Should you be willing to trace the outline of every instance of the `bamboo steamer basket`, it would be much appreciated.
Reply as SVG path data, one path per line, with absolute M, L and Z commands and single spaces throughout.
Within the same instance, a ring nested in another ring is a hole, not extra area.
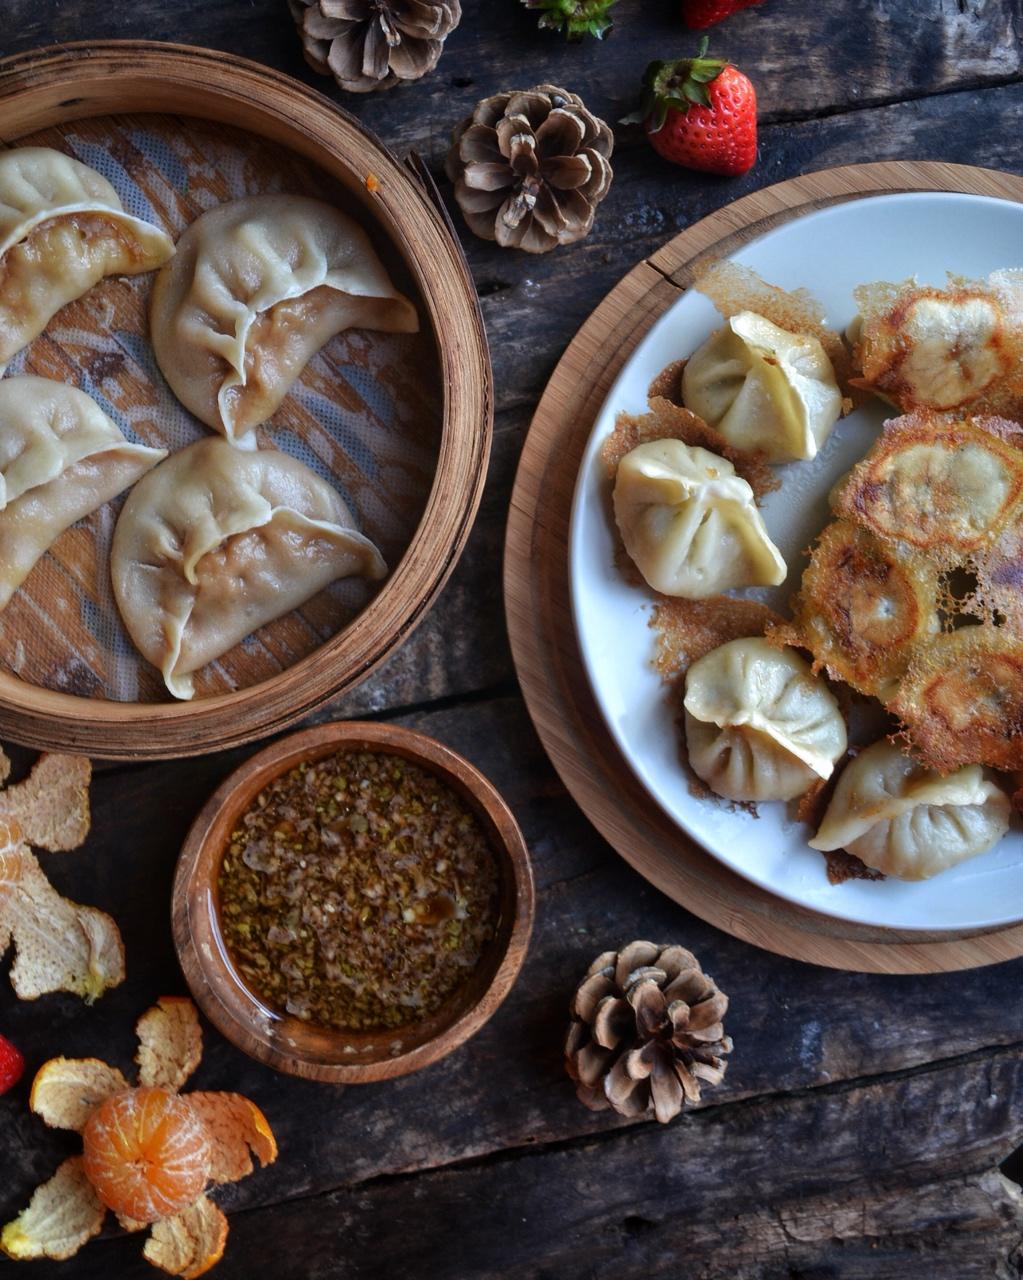
M 217 161 L 250 191 L 300 188 L 345 206 L 367 230 L 397 283 L 417 305 L 422 330 L 410 355 L 399 352 L 382 372 L 386 394 L 402 397 L 403 360 L 411 359 L 407 403 L 387 441 L 392 453 L 406 444 L 419 460 L 402 509 L 406 527 L 392 537 L 388 577 L 371 599 L 346 613 L 322 602 L 269 630 L 258 645 L 239 646 L 228 669 L 214 674 L 193 702 L 171 703 L 140 656 L 116 692 L 104 675 L 102 652 L 83 674 L 91 639 L 76 639 L 75 610 L 59 596 L 62 581 L 75 578 L 95 609 L 112 608 L 100 556 L 77 527 L 58 538 L 59 557 L 45 557 L 0 619 L 0 737 L 34 747 L 116 759 L 175 758 L 230 747 L 279 731 L 355 685 L 395 650 L 428 611 L 461 554 L 477 510 L 486 474 L 493 420 L 492 376 L 486 339 L 472 278 L 429 176 L 414 159 L 404 166 L 348 114 L 316 91 L 265 67 L 221 52 L 155 42 L 113 41 L 52 47 L 0 60 L 0 144 L 60 145 L 74 135 L 79 158 L 109 153 L 121 159 L 143 135 L 161 156 L 175 148 L 210 186 L 207 203 L 239 193 L 221 190 Z M 25 371 L 77 381 L 92 368 L 104 373 L 124 353 L 78 350 L 79 330 L 94 323 L 100 302 L 115 319 L 124 298 L 129 320 L 145 308 L 127 292 L 132 282 L 103 281 L 84 301 L 94 308 L 65 329 L 75 340 L 44 335 L 29 347 Z M 373 444 L 373 424 L 359 423 L 365 406 L 334 375 L 352 355 L 347 351 L 318 375 L 319 403 L 357 401 L 340 407 Z M 347 457 L 315 423 L 326 459 Z M 47 662 L 33 661 L 42 634 L 49 636 Z M 371 350 L 376 335 L 365 334 L 357 351 Z M 288 430 L 302 434 L 301 412 Z M 158 424 L 145 443 L 160 443 Z M 158 415 L 142 416 L 148 430 Z

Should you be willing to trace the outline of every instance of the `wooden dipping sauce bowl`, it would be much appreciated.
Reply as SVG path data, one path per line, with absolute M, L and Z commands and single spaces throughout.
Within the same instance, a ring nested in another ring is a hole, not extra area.
M 259 752 L 228 777 L 203 808 L 189 832 L 177 866 L 172 897 L 172 927 L 178 956 L 192 994 L 207 1017 L 232 1043 L 257 1060 L 291 1075 L 331 1082 L 361 1083 L 396 1077 L 429 1065 L 461 1045 L 489 1019 L 512 987 L 524 960 L 534 919 L 534 883 L 527 847 L 511 810 L 490 782 L 468 761 L 436 740 L 397 725 L 352 721 L 327 724 L 287 736 Z M 320 1027 L 268 1010 L 234 973 L 219 927 L 217 889 L 220 863 L 237 823 L 264 786 L 300 763 L 317 761 L 342 749 L 400 756 L 432 772 L 466 803 L 487 833 L 498 870 L 499 894 L 496 930 L 473 974 L 431 1016 L 399 1028 L 349 1032 Z

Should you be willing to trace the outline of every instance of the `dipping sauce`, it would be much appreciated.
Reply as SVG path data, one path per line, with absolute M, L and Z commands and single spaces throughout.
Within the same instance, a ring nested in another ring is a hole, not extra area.
M 468 805 L 434 773 L 397 755 L 344 749 L 317 762 L 301 764 L 270 783 L 244 813 L 230 839 L 218 876 L 220 927 L 235 969 L 247 987 L 269 1007 L 323 1027 L 345 1030 L 394 1029 L 430 1015 L 473 973 L 495 932 L 498 916 L 498 868 L 486 831 Z

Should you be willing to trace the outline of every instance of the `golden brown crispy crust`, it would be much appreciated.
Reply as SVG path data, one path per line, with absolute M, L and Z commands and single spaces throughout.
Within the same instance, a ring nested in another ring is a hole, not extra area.
M 834 850 L 823 853 L 827 866 L 827 878 L 832 885 L 840 885 L 852 879 L 859 879 L 875 881 L 886 879 L 885 875 L 881 872 L 866 866 L 860 859 L 844 850 Z
M 682 398 L 681 379 L 688 359 L 684 358 L 673 362 L 660 371 L 650 384 L 647 393 L 648 402 L 658 398 L 665 399 L 679 407 L 683 407 L 684 403 Z
M 944 415 L 918 413 L 889 421 L 877 443 L 851 472 L 833 498 L 834 512 L 873 530 L 880 536 L 911 544 L 922 550 L 963 554 L 991 544 L 1003 528 L 1018 518 L 1023 494 L 1023 432 L 1017 424 L 993 416 L 953 420 Z
M 824 529 L 816 545 L 793 604 L 794 628 L 782 628 L 779 639 L 808 648 L 814 657 L 814 669 L 825 668 L 829 675 L 868 695 L 881 696 L 907 668 L 913 646 L 937 629 L 938 574 L 922 556 L 907 556 L 851 521 L 839 520 Z
M 916 652 L 908 673 L 888 707 L 905 723 L 913 746 L 927 765 L 945 773 L 967 764 L 976 763 L 1007 770 L 1023 768 L 1023 639 L 1002 627 L 979 625 L 963 627 L 932 642 Z
M 899 283 L 881 282 L 861 286 L 854 291 L 860 314 L 852 355 L 851 386 L 873 391 L 906 412 L 937 409 L 958 412 L 993 413 L 1015 418 L 1023 414 L 1023 317 L 1020 313 L 1020 282 L 1015 272 L 997 273 L 986 281 L 971 281 L 951 276 L 945 288 L 918 285 L 912 280 Z M 920 320 L 927 309 L 941 308 L 948 315 L 958 309 L 964 322 L 964 333 L 947 332 L 944 361 L 940 359 L 942 337 L 934 330 L 938 344 L 929 355 L 921 339 Z
M 815 666 L 863 693 L 875 696 L 900 720 L 907 744 L 926 765 L 944 772 L 973 762 L 1001 769 L 1023 768 L 1023 429 L 1005 419 L 916 413 L 889 422 L 879 440 L 831 496 L 838 519 L 818 538 L 793 605 L 793 621 L 768 628 L 768 639 L 809 649 Z

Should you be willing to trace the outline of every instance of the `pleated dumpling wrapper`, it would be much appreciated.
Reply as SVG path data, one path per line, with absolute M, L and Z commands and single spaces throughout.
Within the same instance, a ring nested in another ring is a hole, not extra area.
M 166 456 L 166 451 L 128 443 L 118 427 L 88 395 L 72 386 L 35 376 L 0 379 L 0 608 L 5 607 L 31 570 L 62 532 L 129 487 Z
M 992 848 L 1008 830 L 1011 807 L 1008 797 L 977 765 L 964 766 L 944 776 L 910 757 L 893 743 L 883 739 L 862 751 L 843 771 L 816 836 L 809 842 L 811 847 L 823 851 L 843 849 L 861 859 L 868 867 L 905 880 L 924 880 Z
M 101 174 L 64 153 L 45 147 L 24 147 L 0 153 L 0 375 L 14 355 L 40 334 L 59 308 L 81 296 L 107 275 L 135 275 L 161 267 L 174 253 L 173 241 L 163 230 L 125 212 L 115 189 Z
M 670 438 L 640 444 L 623 457 L 616 472 L 613 500 L 615 518 L 626 550 L 649 585 L 664 595 L 700 600 L 736 587 L 780 584 L 786 578 L 786 563 L 767 533 L 750 484 L 736 473 L 732 462 L 703 448 Z
M 223 655 L 253 631 L 296 608 L 335 580 L 355 575 L 378 581 L 388 572 L 378 548 L 356 529 L 353 515 L 334 489 L 298 460 L 274 450 L 241 452 L 219 438 L 208 438 L 179 451 L 137 486 L 122 509 L 113 539 L 111 566 L 115 598 L 129 633 L 144 657 L 160 669 L 169 692 L 181 699 L 194 696 L 193 673 Z
M 730 317 L 725 327 L 713 334 L 687 361 L 681 378 L 684 405 L 718 431 L 734 447 L 762 452 L 772 462 L 814 458 L 843 412 L 843 399 L 831 361 L 816 335 L 790 332 L 749 310 Z
M 760 636 L 732 640 L 708 652 L 687 669 L 684 702 L 686 739 L 690 763 L 695 773 L 717 794 L 735 801 L 752 802 L 795 799 L 819 779 L 828 779 L 847 747 L 846 725 L 837 701 L 825 683 L 793 647 L 776 648 Z
M 253 428 L 271 418 L 310 359 L 331 337 L 353 326 L 403 334 L 419 330 L 414 305 L 396 290 L 365 233 L 352 219 L 326 203 L 302 196 L 274 194 L 246 198 L 210 209 L 189 226 L 179 240 L 177 254 L 157 278 L 151 300 L 151 334 L 158 365 L 180 401 L 203 422 L 242 448 L 255 448 Z

